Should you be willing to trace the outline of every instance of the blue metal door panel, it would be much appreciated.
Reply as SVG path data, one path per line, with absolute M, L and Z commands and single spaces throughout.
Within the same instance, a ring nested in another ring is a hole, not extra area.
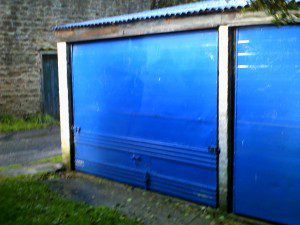
M 299 224 L 300 218 L 300 121 L 300 26 L 287 26 L 279 28 L 269 26 L 259 27 L 241 28 L 237 30 L 236 49 L 235 117 L 234 170 L 234 212 L 285 224 Z
M 72 59 L 74 127 L 80 127 L 80 132 L 74 132 L 75 146 L 75 165 L 77 170 L 83 171 L 139 186 L 166 193 L 214 206 L 216 205 L 217 169 L 217 156 L 208 149 L 217 147 L 217 58 L 218 40 L 217 31 L 197 31 L 109 40 L 93 42 L 77 43 L 73 44 Z

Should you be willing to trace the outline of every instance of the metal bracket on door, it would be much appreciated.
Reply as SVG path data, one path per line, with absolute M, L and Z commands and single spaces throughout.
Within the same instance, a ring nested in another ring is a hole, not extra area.
M 220 149 L 217 147 L 209 147 L 208 150 L 210 153 L 213 153 L 218 155 L 220 153 Z

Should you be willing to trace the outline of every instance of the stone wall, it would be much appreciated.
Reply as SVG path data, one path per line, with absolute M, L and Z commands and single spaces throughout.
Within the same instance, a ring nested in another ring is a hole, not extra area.
M 150 9 L 151 5 L 151 0 L 50 0 L 0 0 L 0 114 L 25 114 L 42 112 L 42 91 L 41 89 L 42 75 L 41 55 L 43 52 L 56 51 L 56 45 L 54 35 L 51 29 L 52 26 L 102 17 L 135 12 Z
M 175 5 L 182 4 L 190 3 L 195 2 L 202 1 L 204 0 L 152 0 L 152 3 L 151 8 L 155 9 L 158 8 L 173 6 Z

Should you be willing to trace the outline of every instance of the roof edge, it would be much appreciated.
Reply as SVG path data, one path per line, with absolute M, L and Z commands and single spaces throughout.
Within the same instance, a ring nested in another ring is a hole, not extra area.
M 71 23 L 63 25 L 57 26 L 52 27 L 52 30 L 57 31 L 77 28 L 90 27 L 96 27 L 106 25 L 125 23 L 153 19 L 166 18 L 176 16 L 187 16 L 200 14 L 204 13 L 225 11 L 234 10 L 240 9 L 249 6 L 250 2 L 249 0 L 207 0 L 204 1 L 180 5 L 153 10 L 149 10 L 136 13 L 127 14 L 91 20 L 75 23 Z

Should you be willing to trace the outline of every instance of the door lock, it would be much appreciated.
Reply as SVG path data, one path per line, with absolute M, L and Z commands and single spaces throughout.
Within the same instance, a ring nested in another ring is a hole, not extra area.
M 132 156 L 132 160 L 136 162 L 139 161 L 141 161 L 141 156 L 140 156 L 133 154 Z

